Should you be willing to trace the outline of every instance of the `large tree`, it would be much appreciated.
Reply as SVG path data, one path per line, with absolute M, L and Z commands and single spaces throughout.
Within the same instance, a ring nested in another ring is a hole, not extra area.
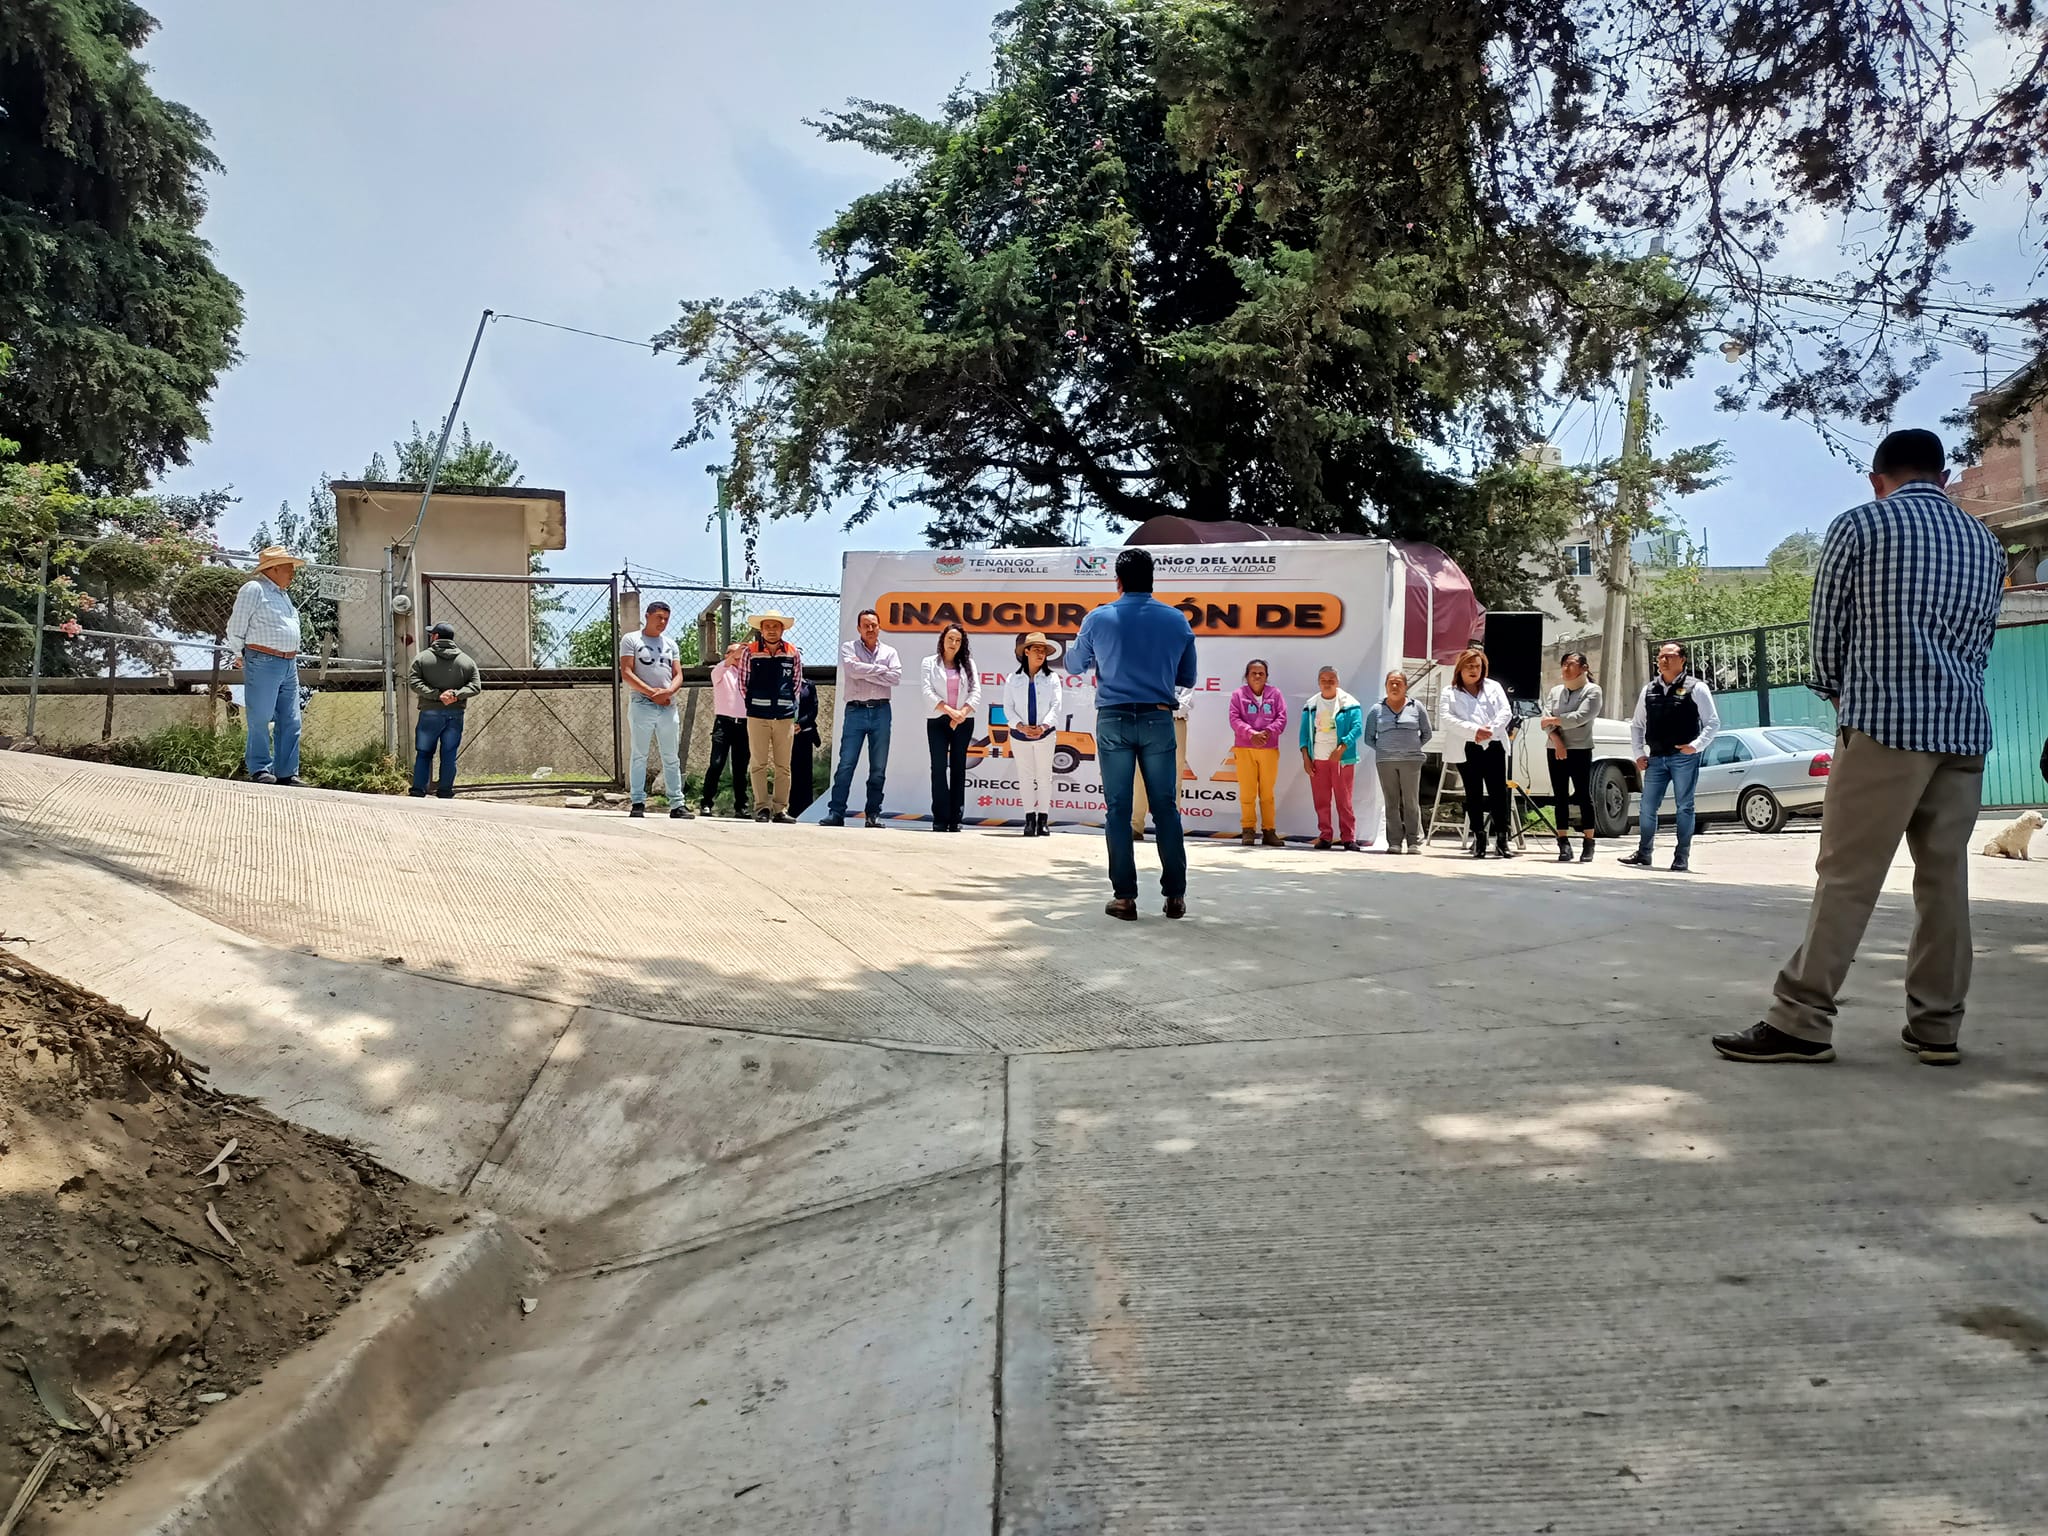
M 1189 155 L 1177 139 L 1146 16 L 1113 0 L 1027 0 L 1001 19 L 993 85 L 956 93 L 936 119 L 865 101 L 821 121 L 823 134 L 897 160 L 900 179 L 852 204 L 819 239 L 833 276 L 824 288 L 691 303 L 659 341 L 705 374 L 687 444 L 729 431 L 733 499 L 751 543 L 763 518 L 811 515 L 849 498 L 857 522 L 885 503 L 927 507 L 932 542 L 1059 543 L 1080 504 L 1124 523 L 1163 513 L 1428 538 L 1501 574 L 1495 599 L 1527 600 L 1521 561 L 1552 537 L 1447 469 L 1456 456 L 1491 465 L 1532 435 L 1525 407 L 1546 392 L 1582 393 L 1605 384 L 1651 325 L 1684 337 L 1700 309 L 1659 264 L 1613 260 L 1554 239 L 1534 276 L 1486 267 L 1463 234 L 1414 217 L 1388 227 L 1372 253 L 1333 269 L 1318 244 L 1329 199 L 1264 210 L 1229 159 Z M 1436 171 L 1422 155 L 1395 170 L 1387 195 L 1422 204 Z
M 0 385 L 0 432 L 19 440 L 24 459 L 73 464 L 95 490 L 134 491 L 167 467 L 187 463 L 189 445 L 206 437 L 205 407 L 220 373 L 234 362 L 242 311 L 240 290 L 220 273 L 196 231 L 205 207 L 201 177 L 217 169 L 205 123 L 189 109 L 156 96 L 135 53 L 155 28 L 154 18 L 129 0 L 11 0 L 0 7 L 0 342 L 14 349 L 14 369 Z
M 1996 349 L 2048 338 L 2048 299 L 1974 294 L 1949 282 L 1970 235 L 1972 202 L 2039 204 L 2048 175 L 2048 17 L 2033 0 L 1848 0 L 1157 0 L 1144 6 L 1176 104 L 1175 132 L 1189 153 L 1235 164 L 1262 211 L 1275 220 L 1304 205 L 1318 209 L 1315 249 L 1327 273 L 1378 259 L 1394 227 L 1443 231 L 1484 267 L 1507 274 L 1539 272 L 1606 231 L 1641 245 L 1655 231 L 1670 239 L 1677 274 L 1716 302 L 1745 369 L 1723 398 L 1814 421 L 1881 424 L 1945 349 Z M 1841 273 L 1819 278 L 1782 271 L 1795 223 L 1834 235 Z M 2048 390 L 2048 367 L 2034 366 L 2012 408 Z

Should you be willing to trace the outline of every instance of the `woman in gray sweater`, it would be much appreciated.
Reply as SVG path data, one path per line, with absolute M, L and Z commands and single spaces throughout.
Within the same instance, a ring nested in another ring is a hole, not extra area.
M 1596 834 L 1590 786 L 1594 724 L 1603 703 L 1602 690 L 1590 677 L 1585 654 L 1571 651 L 1561 658 L 1562 683 L 1550 691 L 1540 723 L 1548 738 L 1550 749 L 1548 764 L 1553 797 L 1559 863 L 1573 862 L 1569 842 L 1569 808 L 1574 802 L 1580 807 L 1582 835 L 1580 862 L 1592 861 Z
M 1386 675 L 1386 697 L 1366 714 L 1362 740 L 1373 755 L 1385 804 L 1386 854 L 1419 854 L 1421 841 L 1420 779 L 1425 747 L 1433 731 L 1426 711 L 1408 696 L 1405 674 L 1397 670 Z

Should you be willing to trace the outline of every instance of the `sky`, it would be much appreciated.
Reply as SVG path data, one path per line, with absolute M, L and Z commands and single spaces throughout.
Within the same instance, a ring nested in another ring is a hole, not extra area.
M 989 71 L 991 0 L 789 0 L 738 6 L 693 0 L 357 0 L 349 6 L 302 6 L 270 0 L 155 0 L 162 28 L 145 52 L 157 90 L 208 119 L 225 172 L 212 179 L 204 234 L 246 297 L 241 362 L 223 378 L 210 407 L 211 437 L 164 486 L 189 491 L 229 485 L 241 499 L 222 525 L 230 544 L 327 475 L 352 476 L 414 423 L 437 431 L 483 308 L 639 340 L 673 320 L 679 301 L 815 281 L 821 271 L 810 242 L 837 209 L 884 177 L 884 166 L 855 148 L 823 144 L 802 120 L 857 95 L 930 110 L 964 77 L 980 82 Z M 693 380 L 672 358 L 502 319 L 485 333 L 460 420 L 519 459 L 524 482 L 567 492 L 568 549 L 548 559 L 558 574 L 599 575 L 633 565 L 715 581 L 720 549 L 708 517 L 715 448 L 672 450 L 688 422 Z M 1719 564 L 1756 564 L 1784 534 L 1824 523 L 1864 493 L 1859 468 L 1831 455 L 1811 426 L 1716 411 L 1713 390 L 1736 371 L 1709 352 L 1690 381 L 1653 401 L 1667 445 L 1724 439 L 1733 459 L 1723 484 L 1674 508 Z M 849 534 L 830 522 L 771 524 L 760 543 L 766 582 L 834 586 L 842 549 L 918 547 L 923 516 L 910 510 L 881 516 Z M 2031 265 L 2012 201 L 1972 210 L 1984 226 L 1970 272 L 2015 302 Z M 1899 424 L 1936 425 L 1982 381 L 1978 364 L 1955 353 L 1901 410 Z M 1580 408 L 1554 434 L 1568 459 L 1616 450 L 1618 412 Z M 1839 271 L 1838 232 L 1809 223 L 1786 256 L 1789 271 Z

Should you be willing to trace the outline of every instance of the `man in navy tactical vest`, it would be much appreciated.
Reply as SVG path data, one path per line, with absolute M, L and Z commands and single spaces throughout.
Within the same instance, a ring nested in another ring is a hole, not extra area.
M 756 821 L 789 824 L 787 811 L 791 796 L 791 771 L 802 660 L 797 648 L 782 639 L 791 621 L 777 610 L 754 616 L 752 622 L 760 637 L 745 648 L 747 724 Z
M 1637 851 L 1617 861 L 1624 866 L 1651 868 L 1654 842 L 1661 807 L 1667 787 L 1675 793 L 1677 840 L 1672 872 L 1687 872 L 1695 821 L 1695 797 L 1701 756 L 1721 729 L 1718 714 L 1708 687 L 1688 671 L 1685 647 L 1669 641 L 1658 652 L 1658 674 L 1642 690 L 1631 721 L 1632 742 L 1642 783 Z

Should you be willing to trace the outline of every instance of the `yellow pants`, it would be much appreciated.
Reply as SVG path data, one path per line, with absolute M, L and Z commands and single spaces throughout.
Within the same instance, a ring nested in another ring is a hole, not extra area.
M 1247 831 L 1258 830 L 1257 819 L 1262 816 L 1265 830 L 1277 830 L 1275 800 L 1279 752 L 1278 748 L 1259 748 L 1238 746 L 1234 750 L 1242 828 Z

